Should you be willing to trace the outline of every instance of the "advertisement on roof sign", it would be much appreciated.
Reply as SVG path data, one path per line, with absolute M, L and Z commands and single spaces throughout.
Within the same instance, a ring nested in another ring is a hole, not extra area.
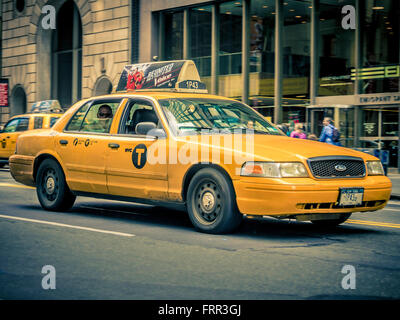
M 125 67 L 122 73 L 118 84 L 117 91 L 132 91 L 140 89 L 166 89 L 175 88 L 181 69 L 184 65 L 184 61 L 179 61 L 175 62 L 151 63 L 129 65 Z

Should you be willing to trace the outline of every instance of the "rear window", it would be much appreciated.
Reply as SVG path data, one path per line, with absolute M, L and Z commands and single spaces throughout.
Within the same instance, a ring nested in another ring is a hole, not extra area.
M 65 131 L 80 131 L 89 132 L 104 133 L 108 133 L 115 113 L 119 106 L 123 98 L 118 99 L 106 100 L 97 100 L 92 103 L 88 103 L 81 107 L 71 119 Z M 104 118 L 102 117 L 105 112 L 109 115 Z

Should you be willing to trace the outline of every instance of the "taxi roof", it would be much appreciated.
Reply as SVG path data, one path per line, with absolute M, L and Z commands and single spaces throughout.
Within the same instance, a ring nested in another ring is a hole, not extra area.
M 92 97 L 89 99 L 100 99 L 104 98 L 105 99 L 115 97 L 129 98 L 136 97 L 146 97 L 156 99 L 156 100 L 174 98 L 203 98 L 212 99 L 227 100 L 234 101 L 238 102 L 238 100 L 217 95 L 200 93 L 173 92 L 161 91 L 137 91 L 135 92 L 118 92 L 100 96 Z
M 60 117 L 64 115 L 64 113 L 56 112 L 49 112 L 43 113 L 35 112 L 33 113 L 28 113 L 16 115 L 9 118 L 9 120 L 16 118 L 21 118 L 19 117 L 25 118 L 33 116 L 58 116 Z

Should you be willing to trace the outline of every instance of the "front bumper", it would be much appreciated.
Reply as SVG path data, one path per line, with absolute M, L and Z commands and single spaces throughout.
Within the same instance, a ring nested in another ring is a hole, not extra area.
M 233 181 L 236 194 L 237 204 L 241 214 L 254 215 L 288 216 L 305 214 L 326 213 L 341 213 L 350 212 L 373 211 L 378 210 L 384 207 L 390 198 L 392 185 L 390 180 L 385 176 L 368 176 L 361 179 L 322 179 L 318 180 L 311 178 L 296 178 L 274 179 L 251 177 L 243 177 Z M 353 207 L 342 207 L 338 206 L 339 187 L 360 187 L 364 188 L 363 206 Z

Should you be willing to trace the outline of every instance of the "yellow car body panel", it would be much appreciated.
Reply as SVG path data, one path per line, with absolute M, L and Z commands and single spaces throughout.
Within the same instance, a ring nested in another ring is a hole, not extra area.
M 7 159 L 15 152 L 16 142 L 19 136 L 24 133 L 31 130 L 35 130 L 48 129 L 51 127 L 53 121 L 57 121 L 63 114 L 57 113 L 29 113 L 15 116 L 9 119 L 6 125 L 5 130 L 7 130 L 7 124 L 10 124 L 14 120 L 23 118 L 28 119 L 28 126 L 25 130 L 21 131 L 3 132 L 0 133 L 0 159 Z M 41 120 L 39 123 L 40 127 L 35 129 L 35 119 Z
M 232 182 L 238 208 L 242 214 L 280 216 L 303 215 L 317 213 L 337 213 L 378 210 L 385 206 L 391 195 L 391 181 L 385 176 L 371 176 L 367 174 L 361 178 L 318 179 L 313 176 L 307 162 L 309 158 L 327 156 L 351 156 L 363 159 L 364 163 L 379 160 L 368 154 L 315 141 L 296 139 L 278 135 L 254 135 L 254 154 L 250 155 L 235 149 L 231 145 L 217 144 L 215 140 L 225 141 L 223 135 L 209 135 L 188 142 L 188 138 L 174 136 L 172 131 L 158 101 L 169 98 L 200 98 L 234 100 L 213 95 L 170 92 L 133 92 L 135 93 L 114 94 L 93 98 L 97 100 L 116 98 L 121 98 L 121 103 L 115 114 L 108 134 L 64 131 L 70 119 L 80 107 L 91 99 L 80 101 L 67 111 L 52 129 L 25 133 L 19 137 L 17 153 L 10 158 L 11 173 L 16 180 L 27 185 L 35 185 L 36 162 L 45 155 L 55 158 L 61 165 L 69 188 L 78 194 L 86 193 L 98 196 L 112 196 L 158 202 L 185 203 L 186 189 L 191 170 L 197 165 L 214 166 L 226 174 Z M 167 136 L 158 138 L 135 136 L 117 133 L 128 99 L 136 99 L 151 101 Z M 269 178 L 240 176 L 240 170 L 243 163 L 250 160 L 272 162 L 302 162 L 306 167 L 309 177 L 305 178 Z M 132 149 L 138 146 L 150 150 L 168 150 L 165 155 L 167 160 L 164 164 L 147 162 L 143 168 L 137 169 L 132 163 Z M 364 188 L 364 207 L 336 207 L 340 187 L 351 187 Z M 176 154 L 189 145 L 195 144 L 209 148 L 204 153 L 197 149 L 197 162 L 171 164 L 170 153 Z M 214 158 L 212 153 L 219 149 L 220 155 L 229 154 L 234 155 L 243 160 L 240 164 Z M 245 137 L 238 136 L 245 146 Z

